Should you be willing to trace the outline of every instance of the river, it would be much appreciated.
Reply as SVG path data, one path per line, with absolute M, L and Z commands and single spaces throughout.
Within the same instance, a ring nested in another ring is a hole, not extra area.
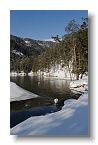
M 30 76 L 16 76 L 14 77 L 10 77 L 10 81 L 15 83 L 19 86 L 27 90 L 40 96 L 41 97 L 26 100 L 22 101 L 15 101 L 10 103 L 10 126 L 11 128 L 23 121 L 31 117 L 36 116 L 45 115 L 47 114 L 56 112 L 61 110 L 64 105 L 64 101 L 68 100 L 69 99 L 78 99 L 81 94 L 75 94 L 71 91 L 69 87 L 70 81 L 67 80 L 50 77 L 31 76 Z M 58 104 L 55 105 L 54 103 L 54 99 L 57 98 L 59 99 Z

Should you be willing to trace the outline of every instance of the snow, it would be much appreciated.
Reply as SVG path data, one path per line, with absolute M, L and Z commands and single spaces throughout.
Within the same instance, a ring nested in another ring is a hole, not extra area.
M 71 69 L 72 69 L 71 66 L 71 61 L 69 64 L 69 67 L 68 66 L 66 66 L 62 68 L 62 66 L 63 62 L 60 63 L 62 64 L 55 64 L 54 67 L 53 65 L 49 71 L 48 70 L 48 69 L 43 70 L 45 71 L 38 70 L 37 72 L 33 72 L 32 70 L 27 74 L 30 76 L 36 75 L 38 76 L 42 76 L 46 77 L 44 76 L 53 77 L 58 77 L 60 79 L 66 79 L 70 80 L 71 79 L 75 80 L 76 79 L 76 75 L 72 73 L 70 73 Z M 11 72 L 11 76 L 13 76 L 22 75 L 22 76 L 26 75 L 22 70 L 21 73 L 13 72 Z M 70 67 L 70 71 L 69 68 Z
M 16 71 L 12 71 L 10 74 L 10 76 L 25 76 L 27 74 L 23 72 L 25 71 L 22 71 L 18 73 Z
M 28 76 L 33 76 L 33 72 L 31 70 L 28 74 Z
M 83 93 L 78 100 L 70 99 L 64 102 L 64 106 L 63 106 L 62 110 L 55 113 L 48 114 L 44 116 L 42 116 L 32 117 L 28 119 L 17 125 L 10 130 L 10 134 L 13 135 L 25 135 L 42 136 L 57 135 L 76 136 L 88 136 L 88 91 L 84 91 Z M 84 83 L 86 87 L 88 79 L 86 78 L 82 79 L 84 80 L 80 80 L 73 82 L 70 84 L 71 88 L 76 89 L 78 88 L 73 88 L 77 86 L 72 84 L 77 84 L 78 87 L 82 82 L 83 85 Z M 81 91 L 81 87 L 79 87 L 78 90 Z
M 62 67 L 63 62 L 60 63 L 62 64 L 56 64 L 53 66 L 51 66 L 50 70 L 46 69 L 44 71 L 38 70 L 36 73 L 31 71 L 29 74 L 29 76 L 37 75 L 38 77 L 38 75 L 42 76 L 57 77 L 60 79 L 66 79 L 71 80 L 69 79 L 75 80 L 76 79 L 76 75 L 70 72 L 72 71 L 71 62 L 69 62 L 69 66 Z M 70 67 L 70 71 L 69 69 Z
M 48 41 L 57 42 L 51 38 L 49 39 L 45 39 L 42 41 Z
M 14 50 L 11 52 L 17 55 L 22 56 L 25 55 L 19 51 Z
M 30 46 L 31 48 L 31 44 L 30 41 L 24 40 L 26 44 L 26 46 Z
M 85 93 L 76 101 L 71 99 L 69 103 L 66 101 L 64 106 L 62 110 L 58 112 L 49 114 L 45 116 L 32 117 L 23 122 L 18 125 L 17 125 L 11 129 L 11 134 L 14 135 L 32 135 L 36 136 L 43 135 L 88 135 L 88 100 L 87 93 Z
M 43 44 L 42 43 L 38 43 L 38 45 L 43 46 Z
M 11 103 L 13 101 L 28 100 L 27 99 L 39 97 L 38 95 L 32 93 L 21 88 L 14 83 L 12 82 L 10 82 L 10 99 Z
M 10 76 L 17 76 L 18 75 L 16 71 L 14 72 L 10 72 Z
M 25 43 L 29 44 L 31 42 L 26 40 L 27 41 L 25 41 L 24 39 Z
M 71 78 L 70 79 L 70 74 L 68 71 L 66 74 L 64 70 L 62 70 L 54 71 L 52 68 L 50 72 L 44 71 L 40 71 L 40 70 L 36 73 L 32 72 L 32 71 L 29 73 L 27 74 L 30 76 L 36 75 L 39 76 L 43 76 L 46 77 L 44 76 L 52 77 L 56 77 L 60 79 L 66 79 L 70 80 Z M 75 78 L 75 75 L 72 77 Z M 72 73 L 72 75 L 73 75 L 73 74 Z
M 70 84 L 70 88 L 73 90 L 77 91 L 84 92 L 88 90 L 88 76 L 83 77 L 85 78 L 75 81 L 72 81 Z
M 54 40 L 55 39 L 50 38 L 51 39 L 45 39 L 42 41 L 50 41 L 58 43 Z M 60 41 L 62 41 L 62 38 L 60 38 Z

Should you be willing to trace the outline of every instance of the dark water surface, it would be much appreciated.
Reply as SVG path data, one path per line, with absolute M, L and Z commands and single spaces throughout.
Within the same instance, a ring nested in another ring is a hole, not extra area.
M 32 116 L 37 116 L 44 115 L 55 112 L 60 111 L 64 105 L 64 101 L 70 99 L 77 99 L 79 98 L 81 94 L 75 94 L 69 89 L 69 85 L 70 81 L 63 80 L 55 78 L 47 77 L 29 76 L 16 76 L 10 78 L 11 82 L 14 82 L 19 86 L 27 90 L 40 96 L 41 97 L 26 100 L 20 101 L 15 101 L 10 103 L 10 126 L 11 128 L 23 121 Z M 54 104 L 54 100 L 55 98 L 59 98 L 57 99 L 59 100 L 57 105 Z

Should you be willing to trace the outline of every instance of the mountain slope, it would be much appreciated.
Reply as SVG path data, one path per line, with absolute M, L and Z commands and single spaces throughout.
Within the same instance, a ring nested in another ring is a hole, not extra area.
M 24 66 L 26 70 L 27 64 L 25 63 L 29 63 L 30 65 L 30 70 L 32 66 L 32 62 L 31 64 L 33 57 L 33 56 L 37 56 L 44 52 L 49 48 L 53 48 L 56 44 L 55 42 L 49 41 L 45 41 L 35 40 L 28 38 L 22 38 L 12 35 L 10 35 L 10 70 L 21 70 L 21 66 L 23 68 Z
M 17 51 L 23 53 L 25 55 L 32 55 L 32 53 L 39 54 L 45 51 L 46 49 L 54 47 L 56 43 L 51 41 L 46 41 L 36 40 L 28 38 L 22 38 L 12 35 L 10 37 L 10 49 L 12 53 L 14 53 L 13 50 L 16 50 L 17 53 Z

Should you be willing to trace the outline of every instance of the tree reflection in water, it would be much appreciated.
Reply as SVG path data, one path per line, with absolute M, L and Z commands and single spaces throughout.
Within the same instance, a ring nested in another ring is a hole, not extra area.
M 47 114 L 56 112 L 61 110 L 64 105 L 64 101 L 65 101 L 69 99 L 77 99 L 79 98 L 81 94 L 75 94 L 69 89 L 68 82 L 65 80 L 60 80 L 56 79 L 56 80 L 52 78 L 53 79 L 47 78 L 47 79 L 35 77 L 30 77 L 26 76 L 28 77 L 16 77 L 11 78 L 11 81 L 15 82 L 17 84 L 21 87 L 27 90 L 39 95 L 41 97 L 25 100 L 19 101 L 15 101 L 10 103 L 10 126 L 11 128 L 23 121 L 31 117 L 36 116 L 46 115 Z M 54 99 L 56 98 L 58 99 L 58 103 L 56 104 L 54 104 Z

